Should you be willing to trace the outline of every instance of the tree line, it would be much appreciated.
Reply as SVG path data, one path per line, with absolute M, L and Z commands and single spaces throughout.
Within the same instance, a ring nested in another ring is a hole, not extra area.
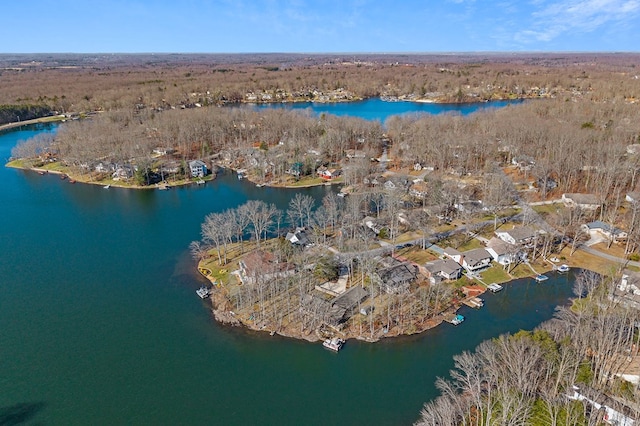
M 576 298 L 571 306 L 559 307 L 553 319 L 545 323 L 533 331 L 523 331 L 484 342 L 473 351 L 454 356 L 455 366 L 448 378 L 438 378 L 436 385 L 442 395 L 424 405 L 418 425 L 446 426 L 473 425 L 602 425 L 603 413 L 587 403 L 570 398 L 577 389 L 594 400 L 608 399 L 608 405 L 636 421 L 640 419 L 639 395 L 637 386 L 618 377 L 631 358 L 638 356 L 638 323 L 640 313 L 623 298 L 614 296 L 616 286 L 621 278 L 608 277 L 585 271 L 577 277 L 574 288 Z

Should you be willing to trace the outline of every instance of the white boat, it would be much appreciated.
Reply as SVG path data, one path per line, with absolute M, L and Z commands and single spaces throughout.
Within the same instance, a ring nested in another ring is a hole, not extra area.
M 209 297 L 210 293 L 209 289 L 207 287 L 203 286 L 196 290 L 196 294 L 202 299 Z
M 496 283 L 492 283 L 487 287 L 491 292 L 496 293 L 502 290 L 503 288 L 502 286 Z
M 206 183 L 203 179 L 199 179 L 199 180 L 195 182 L 199 185 L 204 185 Z
M 103 186 L 104 189 L 109 189 L 110 188 L 110 184 Z
M 534 279 L 538 282 L 542 282 L 548 280 L 548 277 L 546 275 L 538 274 Z
M 337 352 L 341 349 L 345 342 L 343 339 L 339 338 L 335 337 L 337 338 L 333 338 L 324 340 L 323 345 L 326 348 L 334 351 Z
M 465 318 L 460 314 L 458 314 L 450 320 L 450 323 L 454 325 L 458 325 L 463 322 Z
M 557 271 L 561 273 L 565 273 L 569 271 L 569 266 L 565 264 L 561 264 L 557 269 Z

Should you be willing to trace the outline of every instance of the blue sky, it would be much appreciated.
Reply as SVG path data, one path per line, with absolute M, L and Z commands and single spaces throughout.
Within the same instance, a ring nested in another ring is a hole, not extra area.
M 640 41 L 640 0 L 309 0 L 103 0 L 91 1 L 61 0 L 6 0 L 1 7 L 3 18 L 0 27 L 1 53 L 70 52 L 86 53 L 103 52 L 307 52 L 466 52 L 489 51 L 639 51 Z

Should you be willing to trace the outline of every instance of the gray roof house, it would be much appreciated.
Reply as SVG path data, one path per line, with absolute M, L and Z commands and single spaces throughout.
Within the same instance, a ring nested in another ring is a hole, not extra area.
M 482 248 L 478 248 L 463 253 L 463 261 L 462 266 L 466 268 L 468 271 L 473 272 L 478 271 L 485 268 L 489 266 L 492 260 L 492 256 L 486 249 Z
M 501 239 L 494 237 L 487 242 L 486 249 L 491 255 L 494 261 L 502 265 L 506 265 L 510 264 L 516 260 L 519 254 L 519 250 L 517 246 L 513 244 L 508 243 Z
M 510 230 L 504 230 L 496 231 L 495 233 L 498 238 L 510 244 L 518 245 L 523 244 L 528 244 L 532 242 L 536 235 L 536 232 L 532 229 L 528 227 L 524 226 L 515 227 Z
M 439 276 L 446 279 L 453 280 L 460 278 L 462 271 L 462 267 L 458 263 L 451 259 L 447 258 L 427 263 L 425 266 L 428 271 L 434 276 Z
M 205 163 L 203 161 L 199 160 L 193 160 L 189 162 L 189 166 L 192 178 L 193 177 L 203 177 L 207 175 L 207 167 Z
M 380 262 L 379 268 L 374 275 L 383 291 L 389 294 L 400 294 L 407 293 L 411 283 L 418 277 L 418 267 L 408 262 L 403 262 L 392 257 L 384 257 Z

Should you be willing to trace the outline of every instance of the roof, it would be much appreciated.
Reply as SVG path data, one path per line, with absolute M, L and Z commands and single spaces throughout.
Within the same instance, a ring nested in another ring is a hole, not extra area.
M 201 160 L 193 160 L 189 162 L 189 166 L 192 167 L 206 167 L 206 164 Z
M 518 241 L 530 239 L 536 236 L 536 232 L 532 229 L 525 226 L 519 226 L 521 227 L 516 227 L 510 230 L 504 231 L 499 231 L 501 232 L 508 233 L 514 240 Z
M 577 204 L 584 205 L 599 205 L 603 203 L 600 198 L 594 194 L 578 193 L 566 193 L 562 195 L 563 200 L 564 199 L 570 200 Z
M 618 233 L 622 232 L 619 228 L 613 227 L 609 224 L 605 222 L 599 220 L 595 220 L 597 221 L 590 222 L 584 225 L 590 230 L 602 229 L 605 233 L 606 232 L 614 234 L 618 234 Z
M 474 264 L 485 259 L 492 257 L 486 249 L 482 248 L 479 248 L 468 251 L 463 254 L 465 261 L 469 264 Z
M 443 253 L 448 256 L 454 256 L 459 255 L 457 256 L 462 256 L 462 253 L 455 249 L 451 247 L 448 247 L 443 250 Z
M 461 270 L 461 266 L 456 262 L 451 259 L 445 258 L 447 259 L 442 259 L 432 262 L 426 264 L 425 266 L 431 273 L 435 273 L 442 272 L 448 275 L 455 273 L 457 271 Z
M 347 310 L 351 309 L 369 296 L 369 292 L 361 286 L 359 285 L 351 288 L 344 293 L 334 299 L 333 304 L 334 305 Z
M 498 255 L 503 255 L 508 254 L 514 251 L 515 246 L 495 237 L 493 237 L 488 241 L 486 246 L 494 251 Z

